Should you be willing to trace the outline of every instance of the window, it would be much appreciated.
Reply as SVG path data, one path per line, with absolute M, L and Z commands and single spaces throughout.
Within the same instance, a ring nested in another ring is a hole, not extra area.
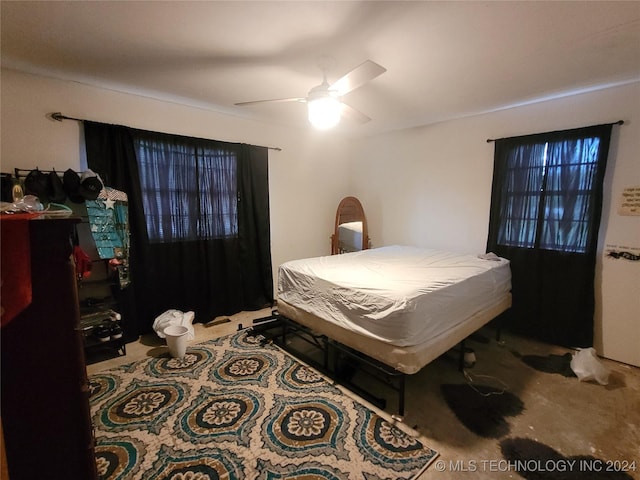
M 155 243 L 201 240 L 235 237 L 238 233 L 237 186 L 237 157 L 234 151 L 191 141 L 179 137 L 151 138 L 133 136 L 139 170 L 143 207 L 149 241 Z
M 598 236 L 603 198 L 603 183 L 611 137 L 612 123 L 496 140 L 487 250 L 509 260 L 512 274 L 512 307 L 502 318 L 503 325 L 513 331 L 550 343 L 574 347 L 585 347 L 593 345 L 595 297 L 594 281 Z
M 135 129 L 129 127 L 84 121 L 84 129 L 88 167 L 100 173 L 106 184 L 127 193 L 128 199 L 132 253 L 129 264 L 131 277 L 137 286 L 127 323 L 133 335 L 152 330 L 152 324 L 158 313 L 175 308 L 185 311 L 193 311 L 198 319 L 208 319 L 234 312 L 259 309 L 273 303 L 273 273 L 270 242 L 268 151 L 265 147 Z
M 506 160 L 501 208 L 502 221 L 499 226 L 497 243 L 501 245 L 582 253 L 587 250 L 590 229 L 588 220 L 594 207 L 593 187 L 599 159 L 600 138 L 595 135 L 580 138 L 551 141 L 541 141 L 511 145 L 506 152 Z

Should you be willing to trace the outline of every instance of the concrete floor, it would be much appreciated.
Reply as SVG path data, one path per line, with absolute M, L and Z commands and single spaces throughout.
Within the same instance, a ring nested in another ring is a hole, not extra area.
M 406 413 L 403 422 L 418 431 L 429 446 L 439 452 L 439 458 L 418 478 L 455 479 L 463 478 L 486 479 L 524 478 L 529 479 L 583 478 L 640 479 L 640 369 L 608 360 L 601 361 L 610 371 L 609 384 L 605 386 L 550 372 L 563 370 L 557 366 L 568 363 L 570 350 L 537 342 L 506 333 L 497 342 L 493 331 L 486 327 L 465 344 L 475 352 L 476 364 L 464 373 L 459 370 L 457 353 L 447 353 L 407 379 Z M 161 355 L 168 351 L 164 341 L 153 335 L 145 335 L 137 342 L 127 344 L 127 355 L 87 365 L 89 374 L 151 356 Z M 268 316 L 270 309 L 215 319 L 207 325 L 195 324 L 196 343 L 235 332 L 239 325 L 250 326 L 253 319 Z M 453 393 L 460 393 L 456 400 L 463 410 L 456 415 L 445 398 Z M 380 394 L 388 397 L 388 411 L 395 411 L 395 396 L 381 387 Z M 520 463 L 509 453 L 524 448 Z M 496 394 L 484 396 L 490 389 Z

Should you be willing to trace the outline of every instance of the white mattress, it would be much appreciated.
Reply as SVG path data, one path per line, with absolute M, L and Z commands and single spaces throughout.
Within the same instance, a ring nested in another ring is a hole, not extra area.
M 338 233 L 339 245 L 341 249 L 348 252 L 362 250 L 362 221 L 357 221 L 355 222 L 349 222 L 338 225 Z
M 457 326 L 476 313 L 486 308 L 511 289 L 511 273 L 508 259 L 489 260 L 470 255 L 404 246 L 390 246 L 344 254 L 290 261 L 280 265 L 278 281 L 278 298 L 296 307 L 347 329 L 392 345 L 401 346 L 418 345 Z

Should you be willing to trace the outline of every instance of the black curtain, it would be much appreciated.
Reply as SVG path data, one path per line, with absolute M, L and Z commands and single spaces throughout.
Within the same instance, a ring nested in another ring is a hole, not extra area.
M 85 121 L 83 123 L 88 167 L 100 175 L 105 185 L 127 193 L 128 197 L 128 204 L 130 239 L 130 275 L 133 280 L 125 289 L 114 288 L 114 296 L 117 300 L 122 319 L 125 341 L 131 341 L 136 339 L 147 330 L 144 320 L 144 310 L 141 303 L 137 300 L 142 292 L 140 282 L 135 281 L 145 262 L 144 256 L 146 252 L 140 239 L 146 237 L 146 231 L 142 206 L 140 185 L 133 141 L 130 129 L 123 126 L 103 124 Z
M 604 176 L 610 140 L 611 124 L 496 140 L 490 220 L 487 249 L 511 261 L 513 307 L 500 318 L 504 328 L 550 343 L 572 347 L 587 347 L 593 345 L 594 283 L 597 243 L 601 214 Z
M 131 239 L 131 269 L 132 283 L 135 287 L 135 305 L 138 321 L 136 326 L 138 333 L 149 332 L 155 318 L 168 309 L 195 311 L 195 322 L 207 322 L 220 315 L 229 315 L 244 310 L 255 310 L 273 304 L 273 293 L 270 242 L 268 179 L 268 153 L 266 147 L 261 147 L 165 134 L 85 121 L 85 136 L 88 166 L 101 175 L 106 185 L 125 191 L 129 196 Z

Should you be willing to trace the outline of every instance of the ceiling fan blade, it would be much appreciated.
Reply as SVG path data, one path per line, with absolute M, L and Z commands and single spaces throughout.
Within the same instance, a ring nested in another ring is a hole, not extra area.
M 386 69 L 378 64 L 370 60 L 367 60 L 346 74 L 331 85 L 330 90 L 336 91 L 339 96 L 344 95 L 359 87 L 387 71 Z
M 358 110 L 343 102 L 341 102 L 341 113 L 344 117 L 349 119 L 360 123 L 364 123 L 368 122 L 372 119 Z
M 303 103 L 306 102 L 306 98 L 300 97 L 292 97 L 294 98 L 289 98 L 275 99 L 265 100 L 251 101 L 235 103 L 234 106 L 244 106 L 265 103 L 275 103 L 290 102 L 294 102 L 294 101 Z

